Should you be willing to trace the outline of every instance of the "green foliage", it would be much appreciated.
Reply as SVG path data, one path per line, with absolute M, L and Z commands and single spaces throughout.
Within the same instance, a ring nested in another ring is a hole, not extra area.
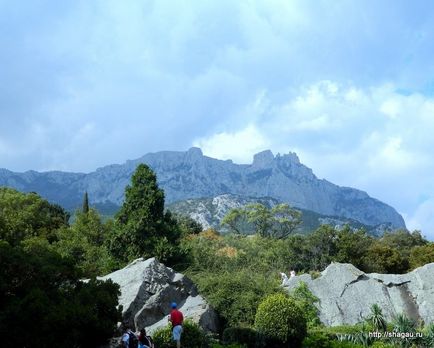
M 186 319 L 183 324 L 183 331 L 181 335 L 181 346 L 184 348 L 208 348 L 210 345 L 210 339 L 200 327 L 196 324 Z M 172 337 L 172 329 L 170 325 L 159 329 L 154 333 L 153 338 L 155 346 L 159 348 L 172 348 L 175 346 Z
M 295 299 L 281 294 L 273 294 L 264 299 L 260 304 L 256 313 L 255 320 L 255 328 L 266 337 L 268 342 L 277 347 L 297 346 L 301 343 L 306 335 L 306 320 L 299 305 Z
M 330 333 L 324 328 L 315 328 L 309 330 L 307 335 L 302 344 L 302 348 L 354 348 L 363 347 L 362 345 L 356 344 L 349 342 L 341 341 L 337 340 L 336 335 Z
M 364 257 L 368 248 L 369 248 L 373 241 L 373 238 L 367 235 L 367 233 L 363 230 L 353 231 L 347 224 L 343 229 L 337 232 L 337 250 L 336 254 L 333 258 L 335 262 L 351 263 L 356 267 L 360 269 L 364 269 Z
M 277 290 L 277 287 L 271 286 L 264 275 L 258 274 L 248 270 L 242 270 L 235 273 L 231 272 L 225 272 L 218 274 L 206 274 L 202 273 L 198 276 L 192 277 L 198 285 L 200 292 L 204 294 L 207 299 L 220 315 L 225 323 L 230 326 L 245 325 L 252 325 L 255 316 L 257 305 L 263 297 Z
M 25 239 L 40 236 L 45 238 L 51 242 L 55 240 L 55 231 L 59 228 L 68 226 L 69 214 L 64 211 L 60 206 L 48 203 L 48 202 L 35 193 L 24 194 L 12 189 L 0 187 L 0 239 L 7 241 L 12 245 L 17 245 Z
M 250 348 L 261 348 L 266 347 L 265 337 L 258 332 L 251 328 L 243 327 L 229 327 L 231 328 L 226 328 L 223 332 L 222 336 L 222 340 L 225 345 L 233 344 L 237 344 L 244 345 Z
M 371 271 L 379 273 L 404 273 L 408 270 L 409 266 L 408 259 L 403 258 L 397 249 L 377 241 L 368 249 L 366 254 L 365 261 L 367 268 Z
M 235 208 L 231 210 L 230 210 L 224 217 L 221 222 L 221 225 L 226 226 L 228 226 L 230 231 L 237 234 L 241 234 L 242 232 L 242 227 L 246 224 L 247 218 L 245 209 Z
M 377 304 L 373 304 L 371 307 L 371 314 L 369 318 L 368 317 L 368 322 L 372 325 L 373 329 L 378 332 L 382 332 L 386 331 L 387 327 L 387 324 L 382 312 L 382 310 Z
M 416 334 L 416 322 L 404 314 L 400 314 L 396 316 L 393 322 L 393 332 L 401 334 Z M 403 347 L 410 347 L 415 340 L 415 338 L 407 337 L 398 337 L 391 340 L 396 346 Z
M 287 204 L 278 204 L 271 209 L 271 213 L 273 217 L 273 222 L 272 237 L 279 238 L 285 238 L 291 234 L 295 232 L 296 228 L 301 224 L 302 220 L 301 221 L 302 214 L 299 210 L 293 209 Z
M 416 269 L 414 268 L 420 267 L 426 264 L 434 262 L 434 243 L 430 243 L 425 245 L 419 246 L 415 246 L 415 247 L 411 249 L 409 260 L 411 269 Z
M 255 232 L 261 236 L 264 237 L 268 236 L 272 227 L 273 223 L 272 218 L 272 214 L 269 208 L 268 208 L 262 204 L 258 203 L 254 203 L 246 206 L 246 213 L 248 221 L 253 224 L 255 228 Z
M 87 190 L 84 195 L 82 209 L 82 213 L 87 214 L 89 211 L 89 203 Z
M 110 281 L 106 282 L 92 280 L 87 283 L 81 282 L 79 273 L 70 259 L 66 259 L 49 249 L 45 248 L 43 243 L 27 243 L 28 251 L 19 246 L 13 247 L 3 240 L 0 244 L 0 333 L 2 337 L 2 343 L 6 346 L 24 347 L 30 345 L 37 347 L 94 347 L 104 343 L 113 333 L 117 323 L 120 319 L 120 313 L 116 308 L 118 303 L 119 287 Z
M 174 247 L 178 241 L 181 233 L 176 221 L 172 216 L 170 212 L 164 212 L 164 192 L 158 187 L 156 177 L 153 171 L 145 164 L 140 164 L 137 168 L 132 177 L 131 185 L 126 187 L 125 194 L 125 200 L 119 212 L 116 217 L 115 226 L 110 236 L 108 245 L 111 253 L 120 263 L 125 263 L 139 257 L 149 258 L 157 255 L 160 261 L 172 264 L 178 256 Z
M 306 283 L 302 282 L 291 292 L 291 297 L 297 300 L 298 304 L 305 316 L 307 324 L 309 328 L 317 326 L 321 324 L 319 317 L 319 313 L 318 309 L 315 304 L 319 303 L 319 299 L 311 293 Z
M 111 222 L 103 223 L 97 211 L 93 209 L 89 209 L 87 213 L 77 211 L 74 222 L 69 228 L 58 229 L 57 236 L 58 241 L 53 244 L 54 249 L 63 256 L 71 258 L 86 277 L 91 277 L 108 273 L 116 266 L 115 262 L 110 255 L 106 245 L 107 238 L 111 229 Z
M 421 342 L 421 347 L 426 347 L 426 348 L 430 347 L 434 347 L 434 323 L 432 323 L 426 327 L 424 331 L 422 331 L 423 336 Z
M 230 231 L 240 235 L 245 228 L 251 228 L 252 225 L 255 233 L 263 237 L 284 238 L 293 233 L 297 227 L 301 224 L 301 212 L 292 208 L 287 204 L 278 204 L 271 209 L 260 203 L 253 203 L 241 208 L 236 208 L 229 211 L 222 221 L 222 225 L 229 227 Z

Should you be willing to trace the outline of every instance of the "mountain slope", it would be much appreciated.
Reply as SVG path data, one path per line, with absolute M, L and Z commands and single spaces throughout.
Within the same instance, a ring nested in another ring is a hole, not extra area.
M 124 188 L 129 183 L 131 175 L 139 163 L 145 163 L 151 166 L 157 175 L 160 186 L 165 190 L 167 203 L 193 198 L 212 197 L 224 194 L 233 194 L 249 197 L 271 197 L 296 207 L 313 211 L 324 215 L 350 218 L 372 226 L 388 222 L 393 228 L 405 228 L 404 219 L 391 207 L 371 197 L 365 192 L 352 188 L 340 187 L 325 180 L 318 179 L 309 168 L 301 164 L 296 154 L 292 153 L 274 156 L 269 150 L 256 154 L 252 164 L 246 165 L 235 164 L 230 160 L 223 161 L 204 156 L 199 148 L 193 148 L 185 152 L 169 151 L 148 154 L 140 158 L 121 165 L 108 165 L 88 174 L 78 173 L 52 172 L 40 173 L 32 171 L 21 173 L 16 173 L 0 169 L 0 185 L 9 186 L 25 191 L 35 191 L 51 201 L 58 203 L 69 209 L 80 206 L 84 190 L 89 193 L 90 201 L 101 205 L 121 205 L 123 198 Z
M 167 207 L 171 212 L 189 216 L 201 224 L 205 229 L 211 227 L 225 233 L 228 230 L 223 226 L 221 226 L 221 222 L 224 216 L 232 209 L 242 207 L 252 203 L 260 203 L 270 208 L 280 203 L 277 199 L 266 197 L 247 197 L 229 194 L 225 194 L 209 198 L 188 199 L 170 204 Z M 299 209 L 302 213 L 302 223 L 297 230 L 298 233 L 309 233 L 323 224 L 327 224 L 337 228 L 342 227 L 347 224 L 356 229 L 364 228 L 369 234 L 379 236 L 392 226 L 387 224 L 383 224 L 375 226 L 365 225 L 353 219 L 341 217 L 323 215 L 306 209 Z

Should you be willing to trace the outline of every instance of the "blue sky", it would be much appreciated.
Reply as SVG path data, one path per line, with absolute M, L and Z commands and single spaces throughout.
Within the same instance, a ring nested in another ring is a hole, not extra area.
M 409 228 L 421 231 L 434 240 L 434 56 L 434 4 L 429 1 L 285 1 L 281 0 L 253 1 L 12 1 L 0 0 L 0 166 L 16 171 L 56 169 L 74 171 L 91 171 L 100 166 L 136 158 L 148 152 L 163 150 L 185 150 L 192 146 L 200 146 L 206 155 L 224 159 L 230 158 L 239 163 L 250 163 L 253 153 L 269 148 L 275 153 L 297 152 L 302 162 L 312 168 L 317 175 L 340 185 L 357 187 L 390 204 L 403 214 Z

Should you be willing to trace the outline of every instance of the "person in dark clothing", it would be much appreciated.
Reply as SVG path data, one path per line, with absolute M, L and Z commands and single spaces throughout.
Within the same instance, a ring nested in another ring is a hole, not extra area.
M 138 337 L 139 344 L 139 348 L 154 348 L 154 345 L 150 336 L 147 336 L 145 327 L 144 328 L 140 330 L 139 339 Z

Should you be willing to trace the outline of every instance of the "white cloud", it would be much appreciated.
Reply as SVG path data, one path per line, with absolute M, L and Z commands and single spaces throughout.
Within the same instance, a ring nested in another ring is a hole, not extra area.
M 421 230 L 426 237 L 431 240 L 434 240 L 434 199 L 432 198 L 425 201 L 418 206 L 415 212 L 408 217 L 406 221 L 409 229 L 414 230 Z
M 248 125 L 246 128 L 232 133 L 228 132 L 223 132 L 215 134 L 210 137 L 200 138 L 194 141 L 192 145 L 202 148 L 204 154 L 214 158 L 225 159 L 231 159 L 238 163 L 250 163 L 252 159 L 252 155 L 271 145 L 267 138 L 253 125 Z
M 340 185 L 351 186 L 365 190 L 373 196 L 391 205 L 409 217 L 409 227 L 420 225 L 425 231 L 432 223 L 427 212 L 430 207 L 421 206 L 417 213 L 413 213 L 414 207 L 418 206 L 421 195 L 434 200 L 434 183 L 429 173 L 434 173 L 434 156 L 431 150 L 434 146 L 434 115 L 433 111 L 434 99 L 417 93 L 403 95 L 396 92 L 394 86 L 390 84 L 368 88 L 341 85 L 331 81 L 321 81 L 312 85 L 300 89 L 285 100 L 275 101 L 271 93 L 261 93 L 260 103 L 253 107 L 251 103 L 248 109 L 255 116 L 250 119 L 256 120 L 245 127 L 227 127 L 211 136 L 197 140 L 194 144 L 203 147 L 206 154 L 224 159 L 231 158 L 244 163 L 250 162 L 254 153 L 269 148 L 275 152 L 298 151 L 302 162 L 306 163 L 319 177 L 327 179 Z

